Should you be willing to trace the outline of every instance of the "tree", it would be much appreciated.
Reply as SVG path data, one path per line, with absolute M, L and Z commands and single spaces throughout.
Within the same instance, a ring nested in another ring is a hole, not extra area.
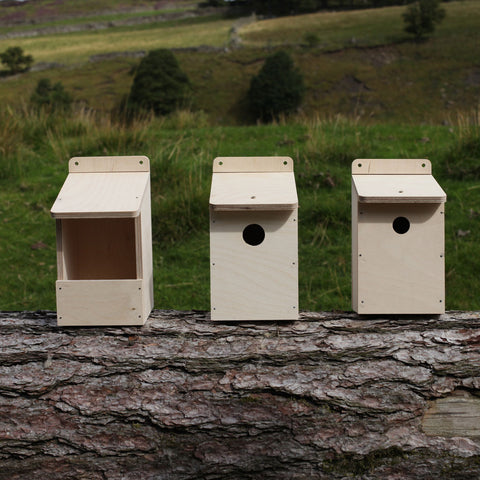
M 420 42 L 429 34 L 434 32 L 436 24 L 439 24 L 445 17 L 446 13 L 444 9 L 440 7 L 440 0 L 418 0 L 409 6 L 403 17 L 405 24 L 405 31 L 414 35 L 416 42 Z
M 0 59 L 3 64 L 8 67 L 11 74 L 14 74 L 29 70 L 33 62 L 33 57 L 30 55 L 25 55 L 22 48 L 17 46 L 10 47 L 4 52 L 0 54 Z
M 180 107 L 185 105 L 190 97 L 191 87 L 188 77 L 181 69 L 176 58 L 171 51 L 164 49 L 160 49 L 149 52 L 141 61 L 137 69 L 127 102 L 127 111 L 152 111 L 157 115 L 164 115 L 170 113 Z
M 262 68 L 258 74 L 252 78 L 247 97 L 251 112 L 258 119 L 265 121 L 270 121 L 277 118 L 282 114 L 287 115 L 294 112 L 300 105 L 303 99 L 305 89 L 302 75 L 294 65 L 294 63 L 289 54 L 283 51 L 280 51 L 267 58 Z
M 30 99 L 31 104 L 38 109 L 46 109 L 50 111 L 55 111 L 60 110 L 65 112 L 70 110 L 73 101 L 72 97 L 64 88 L 62 83 L 58 82 L 52 85 L 50 79 L 44 78 L 39 80 L 35 89 Z

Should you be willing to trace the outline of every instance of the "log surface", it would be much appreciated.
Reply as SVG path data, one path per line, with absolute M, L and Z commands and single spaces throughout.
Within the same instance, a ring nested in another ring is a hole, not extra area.
M 154 311 L 144 327 L 112 328 L 57 328 L 55 312 L 0 312 L 0 478 L 9 480 L 30 478 L 55 479 L 327 479 L 480 478 L 480 312 L 450 312 L 439 317 L 360 318 L 352 313 L 302 313 L 300 321 L 281 323 L 212 323 L 207 312 Z

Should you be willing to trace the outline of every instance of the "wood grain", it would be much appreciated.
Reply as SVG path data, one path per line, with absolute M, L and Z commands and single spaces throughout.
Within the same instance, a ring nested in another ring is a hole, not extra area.
M 441 203 L 446 201 L 446 194 L 434 178 L 430 175 L 352 175 L 353 181 L 358 197 L 358 201 L 362 203 Z

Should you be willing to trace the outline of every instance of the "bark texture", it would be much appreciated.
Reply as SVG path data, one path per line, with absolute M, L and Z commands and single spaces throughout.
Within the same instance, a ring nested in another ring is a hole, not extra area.
M 213 324 L 205 312 L 154 311 L 145 326 L 122 328 L 57 328 L 55 312 L 0 313 L 0 479 L 89 479 L 336 479 L 345 478 L 380 479 L 480 478 L 479 398 L 480 394 L 480 312 L 450 312 L 440 317 L 361 318 L 351 313 L 303 313 L 300 321 L 285 323 L 265 323 Z M 473 426 L 463 432 L 456 419 L 463 416 Z M 448 398 L 455 399 L 449 428 Z M 434 420 L 438 410 L 442 428 Z

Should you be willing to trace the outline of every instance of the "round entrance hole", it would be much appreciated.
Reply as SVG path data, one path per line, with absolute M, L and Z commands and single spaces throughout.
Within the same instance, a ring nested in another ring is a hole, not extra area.
M 265 231 L 260 225 L 256 224 L 250 224 L 244 228 L 242 235 L 244 241 L 248 244 L 252 246 L 256 246 L 260 244 L 264 241 L 265 235 Z
M 404 234 L 408 231 L 410 227 L 410 223 L 408 219 L 405 217 L 398 217 L 396 218 L 395 218 L 392 225 L 395 232 L 399 234 Z

